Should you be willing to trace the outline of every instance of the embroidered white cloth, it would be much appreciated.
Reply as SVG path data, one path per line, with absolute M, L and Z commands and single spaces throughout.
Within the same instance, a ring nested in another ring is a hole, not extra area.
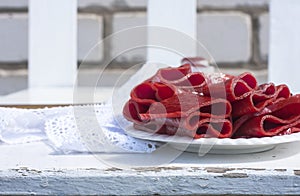
M 57 153 L 62 153 L 64 154 L 76 152 L 129 152 L 148 153 L 154 151 L 156 148 L 156 143 L 133 138 L 125 133 L 124 130 L 114 116 L 114 113 L 110 104 L 93 104 L 95 105 L 90 105 L 36 109 L 0 108 L 0 141 L 4 143 L 11 144 L 34 142 L 43 140 L 55 149 Z M 123 125 L 130 122 L 123 121 Z

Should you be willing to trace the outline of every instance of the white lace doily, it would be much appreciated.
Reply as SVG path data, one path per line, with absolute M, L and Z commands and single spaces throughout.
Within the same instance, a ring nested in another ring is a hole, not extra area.
M 63 115 L 48 120 L 45 125 L 45 131 L 49 140 L 58 150 L 62 150 L 66 153 L 74 151 L 85 152 L 152 152 L 155 148 L 155 144 L 156 143 L 137 139 L 127 135 L 124 131 L 118 124 L 114 117 L 111 105 L 96 105 L 74 107 L 73 114 Z
M 109 103 L 115 103 L 103 105 L 98 104 L 72 107 L 62 107 L 39 109 L 27 109 L 5 108 L 0 108 L 0 142 L 11 144 L 33 142 L 42 140 L 46 141 L 58 152 L 66 153 L 73 152 L 150 152 L 155 151 L 157 143 L 133 138 L 125 133 L 122 127 L 126 127 L 129 123 L 122 116 L 122 107 L 128 99 L 131 89 L 137 84 L 143 81 L 153 74 L 159 69 L 165 67 L 165 65 L 155 64 L 146 64 L 124 84 L 114 94 Z
M 9 144 L 26 143 L 44 140 L 58 152 L 62 153 L 79 152 L 151 152 L 155 150 L 156 143 L 133 138 L 127 135 L 124 131 L 118 124 L 114 117 L 111 105 L 106 105 L 94 104 L 96 105 L 91 105 L 68 107 L 62 107 L 39 109 L 27 109 L 5 108 L 0 108 L 0 141 Z
M 0 108 L 0 141 L 10 144 L 23 143 L 38 141 L 47 139 L 44 129 L 45 121 L 50 118 L 59 114 L 67 113 L 71 111 L 70 107 L 60 107 L 53 109 L 40 109 L 36 110 L 34 109 L 30 110 L 26 109 L 8 108 Z

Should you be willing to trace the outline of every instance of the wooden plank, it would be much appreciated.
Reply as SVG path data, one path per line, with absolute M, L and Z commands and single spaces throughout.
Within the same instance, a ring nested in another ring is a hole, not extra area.
M 227 171 L 221 172 L 216 172 L 208 171 L 209 168 L 196 168 L 188 167 L 161 167 L 125 170 L 115 169 L 117 168 L 98 169 L 92 168 L 67 170 L 63 169 L 42 171 L 37 169 L 24 167 L 1 172 L 0 179 L 0 194 L 19 194 L 48 195 L 195 195 L 286 195 L 298 195 L 300 191 L 300 176 L 295 174 L 284 171 L 272 170 L 250 170 L 246 168 L 232 168 Z
M 46 86 L 50 87 L 59 86 L 72 86 L 75 84 L 77 65 L 77 0 L 30 0 L 29 3 L 29 87 L 37 87 Z
M 269 81 L 273 82 L 277 84 L 285 83 L 291 88 L 292 92 L 300 92 L 300 79 L 299 75 L 300 69 L 299 62 L 300 40 L 300 10 L 300 0 L 271 0 L 270 3 L 270 36 L 269 69 Z

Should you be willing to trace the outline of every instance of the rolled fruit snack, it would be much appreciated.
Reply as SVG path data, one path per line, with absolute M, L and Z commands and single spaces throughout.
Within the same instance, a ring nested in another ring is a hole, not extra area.
M 201 72 L 192 72 L 191 64 L 185 64 L 177 68 L 166 68 L 158 70 L 155 75 L 133 88 L 130 95 L 131 97 L 124 107 L 123 114 L 127 120 L 134 122 L 134 127 L 141 130 L 162 134 L 186 136 L 195 138 L 210 137 L 219 137 L 221 138 L 232 136 L 232 125 L 230 117 L 231 113 L 231 105 L 229 101 L 225 99 L 212 97 L 203 95 L 202 91 L 207 87 L 207 78 L 205 74 Z
M 291 96 L 289 88 L 285 84 L 277 85 L 270 83 L 258 85 L 256 78 L 250 73 L 246 72 L 236 76 L 225 74 L 209 74 L 192 70 L 194 65 L 206 67 L 199 63 L 203 59 L 189 59 L 183 59 L 184 64 L 178 68 L 171 67 L 159 69 L 156 74 L 133 88 L 130 94 L 130 98 L 125 105 L 123 109 L 124 118 L 134 123 L 135 128 L 144 131 L 161 134 L 174 135 L 191 137 L 195 139 L 212 137 L 219 138 L 236 138 L 267 137 L 278 135 L 282 135 L 300 132 L 300 95 Z

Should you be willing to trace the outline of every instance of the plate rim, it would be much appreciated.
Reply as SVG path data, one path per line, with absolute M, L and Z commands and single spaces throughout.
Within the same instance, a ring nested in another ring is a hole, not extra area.
M 229 146 L 249 146 L 249 147 L 265 145 L 275 145 L 300 141 L 300 132 L 285 135 L 257 138 L 238 138 L 234 139 L 230 138 L 204 138 L 194 139 L 189 137 L 173 135 L 174 136 L 167 135 L 148 132 L 140 130 L 134 128 L 133 125 L 128 125 L 124 130 L 127 134 L 135 138 L 147 140 L 152 141 L 168 143 L 177 144 L 201 145 L 206 145 Z

